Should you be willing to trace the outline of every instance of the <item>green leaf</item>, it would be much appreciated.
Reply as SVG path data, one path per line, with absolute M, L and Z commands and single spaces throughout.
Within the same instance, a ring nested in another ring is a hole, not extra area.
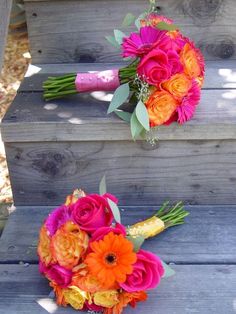
M 143 102 L 140 100 L 137 105 L 135 110 L 136 116 L 138 120 L 145 130 L 149 131 L 150 129 L 149 117 L 147 109 Z
M 129 123 L 131 119 L 132 114 L 131 113 L 120 110 L 116 110 L 114 111 L 118 117 L 125 121 Z
M 164 262 L 162 260 L 162 265 L 164 269 L 164 274 L 163 278 L 167 278 L 173 276 L 175 273 L 175 271 L 168 265 Z
M 122 23 L 122 26 L 125 27 L 131 26 L 134 22 L 135 22 L 136 18 L 133 14 L 129 13 L 128 12 L 124 19 Z
M 104 175 L 101 180 L 99 186 L 99 194 L 102 195 L 106 194 L 107 190 L 106 185 L 106 179 L 105 175 Z
M 141 28 L 141 20 L 145 18 L 147 14 L 148 13 L 143 13 L 136 19 L 135 24 L 138 30 Z
M 121 220 L 120 211 L 116 203 L 111 200 L 112 199 L 107 198 L 107 200 L 112 211 L 114 218 L 117 223 L 121 223 Z
M 129 96 L 130 88 L 128 83 L 125 84 L 121 85 L 116 89 L 116 90 L 114 94 L 110 104 L 107 112 L 108 114 L 112 112 L 122 105 L 127 99 Z
M 131 117 L 130 123 L 132 138 L 135 139 L 138 137 L 143 130 L 143 127 L 138 120 L 136 116 L 136 115 L 135 111 L 134 111 Z
M 114 32 L 115 38 L 118 44 L 121 45 L 123 41 L 123 38 L 126 37 L 127 37 L 122 31 L 118 30 L 114 30 Z
M 174 24 L 169 24 L 163 21 L 161 22 L 160 22 L 155 26 L 159 29 L 162 30 L 173 31 L 178 29 L 178 26 Z
M 136 238 L 129 236 L 126 237 L 129 241 L 133 243 L 135 253 L 136 251 L 137 253 L 140 249 L 145 240 L 145 238 L 144 237 L 140 235 L 141 236 L 134 237 Z
M 113 46 L 117 48 L 120 48 L 120 46 L 116 40 L 114 36 L 108 35 L 110 36 L 105 36 L 106 40 Z

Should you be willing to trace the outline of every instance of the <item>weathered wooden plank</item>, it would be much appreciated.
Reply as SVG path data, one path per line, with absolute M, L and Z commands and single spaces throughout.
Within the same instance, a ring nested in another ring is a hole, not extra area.
M 4 51 L 4 50 L 8 29 L 10 14 L 12 4 L 12 0 L 1 0 L 0 3 L 0 72 L 1 70 L 2 62 Z
M 235 186 L 236 176 L 236 148 L 235 141 L 229 140 L 219 141 L 162 141 L 153 147 L 143 142 L 114 141 L 110 142 L 64 142 L 58 143 L 54 142 L 34 143 L 6 143 L 6 150 L 7 157 L 15 204 L 20 205 L 54 205 L 62 202 L 64 193 L 70 193 L 77 185 L 82 184 L 87 191 L 96 191 L 100 178 L 106 174 L 111 192 L 117 195 L 123 204 L 132 205 L 138 204 L 143 205 L 159 204 L 167 199 L 174 201 L 183 200 L 191 204 L 236 204 Z
M 61 203 L 64 194 L 69 192 L 81 183 L 87 191 L 96 191 L 100 179 L 106 173 L 111 192 L 117 195 L 121 200 L 122 204 L 133 205 L 159 204 L 167 199 L 174 200 L 183 200 L 191 204 L 236 204 L 235 186 L 236 176 L 236 149 L 235 140 L 219 141 L 161 141 L 157 146 L 153 147 L 143 142 L 115 141 L 111 142 L 69 142 L 55 143 L 51 142 L 39 143 L 26 143 L 6 144 L 6 151 L 15 204 L 20 205 L 52 205 Z
M 121 59 L 118 53 L 108 44 L 104 38 L 105 35 L 111 34 L 114 28 L 119 28 L 123 18 L 128 11 L 138 15 L 145 9 L 147 5 L 146 1 L 140 0 L 112 0 L 112 7 L 110 1 L 100 0 L 91 2 L 89 1 L 48 1 L 44 2 L 27 1 L 26 6 L 27 16 L 33 61 L 39 63 L 86 62 L 113 62 Z M 158 12 L 173 18 L 183 31 L 185 35 L 190 36 L 203 51 L 207 59 L 220 59 L 235 58 L 235 50 L 236 36 L 234 31 L 235 25 L 235 9 L 234 0 L 213 1 L 183 0 L 160 0 L 158 3 Z
M 105 63 L 107 64 L 95 63 L 85 64 L 81 64 L 48 64 L 30 65 L 28 71 L 24 80 L 20 87 L 19 91 L 23 92 L 30 91 L 28 92 L 37 91 L 42 91 L 42 83 L 46 80 L 48 76 L 57 76 L 69 73 L 85 72 L 90 71 L 97 71 L 116 68 L 119 69 L 125 65 L 121 63 Z M 204 84 L 203 89 L 230 89 L 236 88 L 236 65 L 235 61 L 230 60 L 221 62 L 215 61 L 206 61 L 206 75 Z
M 3 120 L 1 127 L 2 131 L 2 137 L 5 142 L 55 141 L 77 141 L 126 140 L 131 140 L 129 126 L 113 114 L 107 116 L 107 110 L 112 94 L 107 94 L 103 92 L 96 92 L 89 94 L 76 95 L 70 98 L 53 101 L 47 103 L 43 100 L 42 93 L 36 92 L 31 93 L 22 93 L 18 94 Z M 183 125 L 173 124 L 167 127 L 165 126 L 159 128 L 157 132 L 157 137 L 161 140 L 167 140 L 222 139 L 236 139 L 236 126 L 235 122 L 236 112 L 235 100 L 236 96 L 236 90 L 203 90 L 201 101 L 192 120 Z
M 235 230 L 236 218 L 236 206 L 186 206 L 191 215 L 187 217 L 185 225 L 169 229 L 157 237 L 146 241 L 144 247 L 145 249 L 150 250 L 161 256 L 165 261 L 175 263 L 223 263 L 235 263 L 236 259 L 236 250 L 235 246 L 236 236 Z M 42 223 L 53 207 L 35 207 L 18 207 L 11 215 L 0 241 L 0 263 L 16 263 L 20 261 L 37 263 L 38 259 L 36 253 L 36 248 L 39 230 Z M 158 207 L 148 206 L 126 207 L 122 215 L 122 224 L 129 225 L 154 214 Z
M 188 314 L 192 313 L 205 314 L 213 313 L 218 314 L 226 313 L 229 314 L 234 314 L 236 310 L 235 303 L 236 266 L 222 265 L 177 265 L 172 267 L 176 270 L 176 276 L 163 280 L 158 288 L 151 291 L 147 302 L 139 303 L 135 309 L 129 308 L 125 309 L 124 314 L 140 313 L 167 314 Z M 70 308 L 59 308 L 49 296 L 50 290 L 46 280 L 40 276 L 36 265 L 26 267 L 17 265 L 0 265 L 0 272 L 1 277 L 0 288 L 0 313 L 16 314 L 42 314 L 51 313 L 55 314 L 72 313 L 76 312 Z

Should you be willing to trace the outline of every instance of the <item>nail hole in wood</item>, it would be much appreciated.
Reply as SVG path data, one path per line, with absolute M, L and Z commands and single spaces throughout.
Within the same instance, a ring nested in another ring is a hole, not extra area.
M 38 50 L 38 53 L 41 54 L 42 52 L 42 50 Z
M 32 16 L 37 17 L 37 13 L 33 13 Z

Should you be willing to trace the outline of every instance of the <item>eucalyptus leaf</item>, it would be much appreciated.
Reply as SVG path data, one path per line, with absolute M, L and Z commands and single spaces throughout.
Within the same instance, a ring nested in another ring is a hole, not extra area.
M 132 114 L 131 113 L 120 110 L 116 110 L 114 111 L 117 116 L 123 120 L 129 123 L 131 119 Z
M 114 32 L 115 38 L 118 44 L 121 45 L 123 41 L 123 38 L 126 37 L 127 37 L 122 31 L 118 30 L 115 29 Z
M 112 112 L 118 108 L 126 101 L 129 96 L 130 90 L 129 85 L 127 82 L 126 84 L 120 85 L 116 90 L 114 94 L 110 104 L 107 112 L 108 114 Z
M 175 275 L 175 271 L 168 265 L 164 262 L 162 261 L 161 260 L 162 264 L 162 265 L 164 269 L 164 274 L 163 278 L 168 278 L 174 275 Z
M 131 117 L 130 123 L 131 131 L 132 138 L 135 139 L 138 137 L 143 130 L 143 127 L 138 120 L 136 116 L 136 112 L 134 111 Z
M 143 127 L 145 130 L 149 131 L 150 129 L 149 117 L 147 109 L 144 103 L 140 100 L 137 105 L 135 110 L 136 116 L 139 122 Z
M 106 40 L 113 46 L 117 48 L 120 48 L 120 46 L 116 40 L 114 36 L 108 35 L 110 36 L 105 36 Z
M 136 18 L 133 14 L 129 13 L 128 12 L 124 19 L 122 23 L 122 26 L 125 27 L 131 26 L 134 22 L 135 22 Z
M 158 29 L 162 30 L 173 31 L 178 29 L 178 26 L 174 24 L 169 24 L 163 21 L 159 22 L 156 26 Z
M 106 179 L 105 175 L 104 175 L 101 180 L 99 186 L 99 194 L 102 195 L 106 194 L 107 190 L 106 185 Z
M 121 218 L 120 211 L 116 203 L 111 200 L 112 199 L 107 198 L 107 200 L 112 211 L 114 218 L 117 223 L 121 223 Z
M 145 238 L 144 237 L 140 235 L 140 236 L 135 237 L 127 236 L 127 239 L 131 242 L 133 243 L 135 253 L 136 251 L 137 253 L 140 249 L 145 240 Z

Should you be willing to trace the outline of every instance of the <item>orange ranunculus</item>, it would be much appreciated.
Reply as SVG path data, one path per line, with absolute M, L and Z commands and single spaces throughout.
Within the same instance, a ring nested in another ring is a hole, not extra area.
M 180 58 L 182 63 L 184 67 L 184 72 L 191 78 L 196 78 L 201 75 L 202 70 L 201 69 L 200 62 L 201 64 L 200 57 L 200 56 L 194 47 L 193 47 L 188 43 L 186 43 L 182 51 L 181 50 Z
M 129 304 L 133 307 L 135 307 L 137 302 L 141 301 L 145 301 L 147 299 L 147 295 L 146 292 L 142 291 L 130 293 L 124 291 L 119 294 L 119 303 L 117 303 L 114 307 L 110 308 L 106 308 L 104 311 L 104 314 L 121 314 L 124 308 L 125 307 Z
M 168 92 L 163 90 L 161 91 L 156 91 L 152 94 L 151 95 L 145 105 L 146 105 L 149 116 L 150 123 L 151 127 L 158 126 L 163 124 L 168 121 L 177 108 L 178 104 L 177 100 Z
M 53 256 L 60 266 L 62 266 L 68 269 L 71 269 L 78 264 L 80 260 L 83 256 L 88 246 L 89 237 L 86 232 L 82 231 L 79 227 L 72 222 L 68 221 L 59 229 L 57 231 L 52 238 L 51 244 L 51 248 L 53 253 Z
M 59 286 L 53 282 L 50 282 L 49 284 L 53 289 L 56 296 L 56 301 L 59 306 L 65 306 L 67 305 L 67 301 L 66 303 L 63 293 L 63 291 L 64 289 Z
M 135 253 L 133 251 L 133 244 L 129 241 L 122 235 L 117 235 L 110 231 L 102 240 L 92 242 L 90 245 L 92 252 L 86 257 L 85 262 L 88 266 L 89 271 L 92 275 L 96 276 L 101 283 L 104 289 L 112 289 L 117 282 L 121 283 L 125 282 L 127 275 L 132 273 L 133 269 L 132 265 L 136 262 L 137 258 Z
M 37 251 L 41 261 L 47 266 L 52 263 L 54 262 L 50 247 L 51 240 L 48 232 L 45 225 L 44 224 L 41 228 L 39 238 L 39 242 Z
M 187 77 L 184 73 L 181 73 L 173 75 L 169 80 L 168 80 L 163 83 L 162 84 L 161 86 L 175 97 L 178 98 L 182 98 L 185 96 L 186 96 L 192 85 L 192 80 Z
M 72 278 L 72 282 L 71 284 L 78 287 L 82 290 L 90 293 L 94 293 L 98 291 L 102 291 L 103 289 L 102 285 L 101 284 L 98 280 L 96 276 L 94 276 L 89 273 L 85 274 L 87 275 L 82 275 L 81 272 L 77 272 L 79 273 L 75 273 Z
M 72 194 L 67 196 L 65 203 L 66 207 L 67 206 L 74 204 L 79 198 L 86 196 L 85 192 L 84 191 L 80 189 L 75 189 L 77 190 L 74 190 Z

